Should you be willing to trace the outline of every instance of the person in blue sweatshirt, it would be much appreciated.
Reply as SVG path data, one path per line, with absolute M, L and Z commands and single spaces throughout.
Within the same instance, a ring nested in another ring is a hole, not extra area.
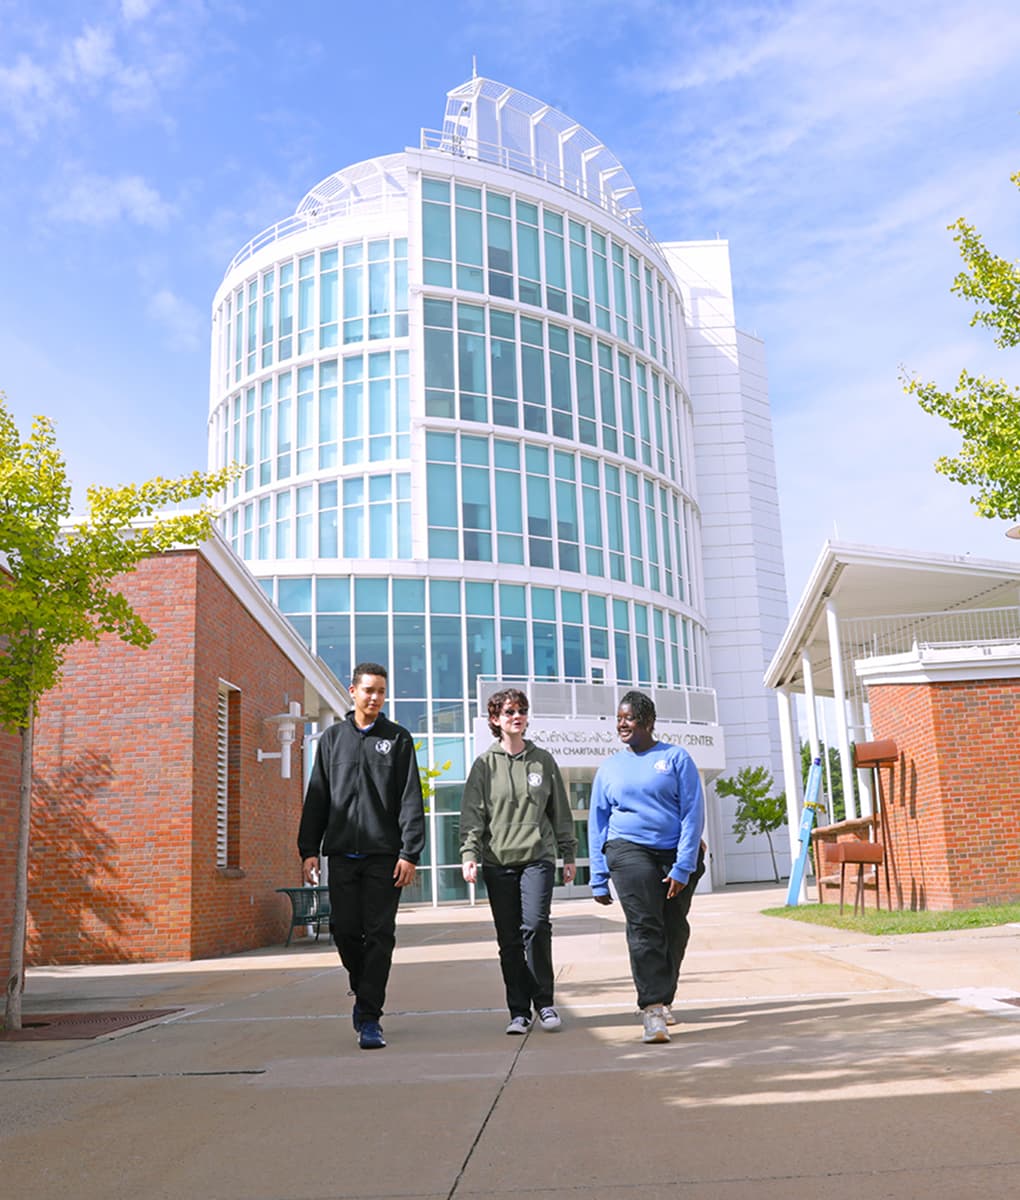
M 608 758 L 597 771 L 590 800 L 589 825 L 590 882 L 594 900 L 601 905 L 611 904 L 610 877 L 624 913 L 631 969 L 643 1018 L 643 1042 L 667 1043 L 679 971 L 690 934 L 688 915 L 696 884 L 704 873 L 704 795 L 698 771 L 689 754 L 682 748 L 658 741 L 654 734 L 656 711 L 653 701 L 641 691 L 629 691 L 621 699 L 617 713 L 617 732 L 625 748 Z

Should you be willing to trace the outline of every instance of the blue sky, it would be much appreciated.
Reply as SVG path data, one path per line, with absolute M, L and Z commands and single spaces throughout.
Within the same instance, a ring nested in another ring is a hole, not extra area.
M 205 466 L 210 305 L 228 261 L 249 237 L 289 214 L 310 186 L 344 165 L 417 143 L 420 127 L 440 125 L 446 91 L 478 71 L 550 102 L 593 130 L 623 161 L 641 191 L 647 222 L 661 241 L 724 237 L 730 244 L 739 325 L 766 341 L 789 592 L 795 600 L 825 537 L 921 550 L 1010 559 L 1017 545 L 1002 538 L 1007 523 L 974 517 L 965 490 L 934 475 L 932 461 L 958 444 L 946 425 L 920 412 L 897 381 L 901 367 L 950 385 L 963 366 L 1018 380 L 1018 364 L 968 324 L 969 310 L 948 291 L 959 262 L 946 224 L 965 214 L 1006 257 L 1016 257 L 1020 196 L 1008 176 L 1020 168 L 1020 9 L 1013 0 L 706 2 L 699 0 L 481 0 L 269 3 L 254 0 L 98 0 L 84 4 L 0 0 L 0 386 L 24 430 L 35 412 L 52 416 L 76 487 L 181 473 Z

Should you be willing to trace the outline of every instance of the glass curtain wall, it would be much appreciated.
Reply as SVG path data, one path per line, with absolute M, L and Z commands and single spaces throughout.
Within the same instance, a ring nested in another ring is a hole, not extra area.
M 457 178 L 457 161 L 436 151 L 421 177 L 409 169 L 406 206 L 383 237 L 377 213 L 366 237 L 356 209 L 321 229 L 321 244 L 290 250 L 282 237 L 271 261 L 248 260 L 227 277 L 214 316 L 211 462 L 243 464 L 222 518 L 226 536 L 300 634 L 344 682 L 357 660 L 380 660 L 390 671 L 389 713 L 413 732 L 422 764 L 450 763 L 431 806 L 429 845 L 411 899 L 463 899 L 457 813 L 471 756 L 478 676 L 605 681 L 656 687 L 705 687 L 705 637 L 695 560 L 697 508 L 690 490 L 691 417 L 684 388 L 680 296 L 660 259 L 635 233 L 604 219 L 528 192 L 529 179 L 488 165 L 481 180 Z M 588 784 L 570 780 L 581 836 Z

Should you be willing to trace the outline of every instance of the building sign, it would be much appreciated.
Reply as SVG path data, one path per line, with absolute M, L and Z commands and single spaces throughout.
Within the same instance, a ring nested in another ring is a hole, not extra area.
M 606 757 L 623 748 L 616 731 L 615 721 L 596 718 L 550 718 L 535 716 L 530 720 L 525 737 L 553 755 L 561 769 L 572 768 L 596 769 Z M 700 771 L 716 774 L 725 768 L 724 735 L 720 725 L 690 724 L 658 719 L 655 726 L 655 736 L 660 741 L 680 746 L 689 753 Z M 476 718 L 474 726 L 475 750 L 477 755 L 494 741 L 485 718 Z

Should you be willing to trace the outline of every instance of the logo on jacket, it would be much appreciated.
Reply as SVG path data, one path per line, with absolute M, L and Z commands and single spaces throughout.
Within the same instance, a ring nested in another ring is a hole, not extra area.
M 533 787 L 537 787 L 541 786 L 543 777 L 541 773 L 537 772 L 532 772 L 528 774 L 527 779 L 529 786 Z
M 380 739 L 376 744 L 376 751 L 382 754 L 388 754 L 392 747 L 391 741 L 387 739 Z
M 665 774 L 670 772 L 670 765 L 668 761 L 660 759 L 654 763 L 654 768 L 657 772 Z

